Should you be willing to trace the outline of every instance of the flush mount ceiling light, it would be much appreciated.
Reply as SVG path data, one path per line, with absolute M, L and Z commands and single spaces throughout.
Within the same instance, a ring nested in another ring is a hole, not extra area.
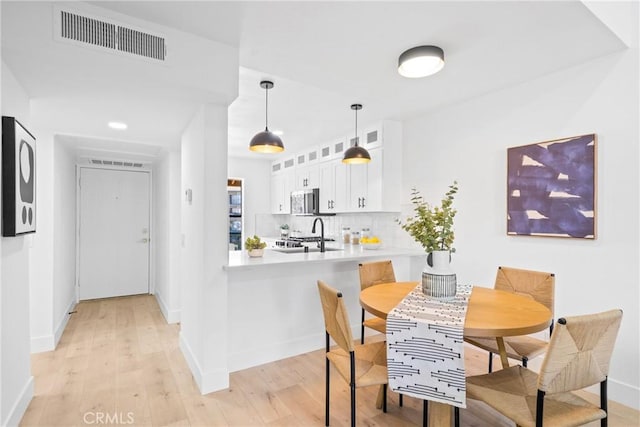
M 128 124 L 121 122 L 117 122 L 113 121 L 108 123 L 108 126 L 113 129 L 122 130 L 126 130 L 128 126 L 126 125 Z
M 351 109 L 355 111 L 355 145 L 346 150 L 342 162 L 348 164 L 362 164 L 370 162 L 371 158 L 369 152 L 364 148 L 358 145 L 359 140 L 357 128 L 357 111 L 362 109 L 362 104 L 351 104 Z
M 285 149 L 282 140 L 274 133 L 269 131 L 267 123 L 268 123 L 268 90 L 274 87 L 273 81 L 261 81 L 260 86 L 265 89 L 266 96 L 265 97 L 265 130 L 255 135 L 251 140 L 249 148 L 252 151 L 263 153 L 276 153 L 281 152 Z
M 436 46 L 420 46 L 409 49 L 399 56 L 398 71 L 402 76 L 410 78 L 416 78 L 425 77 L 436 73 L 444 67 L 444 53 L 442 49 Z

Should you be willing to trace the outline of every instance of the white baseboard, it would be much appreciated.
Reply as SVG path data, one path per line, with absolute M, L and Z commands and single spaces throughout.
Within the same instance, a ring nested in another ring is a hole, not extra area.
M 39 353 L 54 350 L 55 346 L 54 340 L 54 336 L 52 335 L 47 335 L 36 337 L 31 338 L 30 348 L 31 354 Z
M 613 379 L 609 377 L 608 382 L 608 398 L 616 402 L 632 408 L 636 410 L 640 410 L 640 390 L 638 387 Z
M 7 420 L 2 420 L 2 426 L 12 427 L 14 426 L 18 426 L 27 409 L 28 406 L 34 395 L 34 380 L 33 376 L 30 376 L 13 406 L 10 411 L 6 419 Z
M 59 342 L 68 322 L 71 315 L 69 313 L 74 310 L 76 303 L 75 295 L 69 302 L 65 310 L 64 315 L 55 329 L 55 333 L 54 340 L 55 338 L 54 347 L 55 348 Z
M 181 310 L 170 310 L 167 306 L 162 297 L 159 293 L 155 293 L 154 295 L 159 305 L 161 311 L 166 320 L 169 324 L 181 322 L 180 321 Z
M 64 312 L 64 315 L 55 329 L 54 334 L 40 336 L 31 338 L 31 344 L 30 349 L 32 354 L 37 353 L 55 350 L 56 347 L 62 335 L 70 317 L 69 312 L 71 312 L 76 304 L 74 296 L 69 303 Z
M 319 333 L 296 339 L 285 342 L 281 342 L 258 349 L 253 348 L 247 351 L 230 354 L 228 358 L 229 371 L 233 372 L 272 362 L 283 359 L 318 350 L 325 347 L 325 333 Z M 353 339 L 359 339 L 360 335 L 360 325 L 351 326 Z M 365 327 L 365 336 L 375 335 L 375 333 L 368 333 Z
M 229 372 L 225 371 L 203 372 L 189 345 L 186 341 L 181 332 L 179 340 L 181 350 L 196 382 L 202 395 L 217 391 L 229 388 Z

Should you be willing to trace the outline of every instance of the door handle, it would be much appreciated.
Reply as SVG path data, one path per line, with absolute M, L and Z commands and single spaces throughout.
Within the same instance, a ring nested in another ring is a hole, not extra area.
M 144 238 L 140 241 L 143 243 L 148 243 L 150 239 L 146 238 Z
M 362 197 L 362 208 L 366 207 L 365 206 L 365 199 L 366 198 Z

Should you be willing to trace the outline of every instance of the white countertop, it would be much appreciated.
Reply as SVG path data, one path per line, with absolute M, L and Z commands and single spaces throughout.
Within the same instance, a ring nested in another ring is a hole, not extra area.
M 426 256 L 424 251 L 414 249 L 392 248 L 387 248 L 383 246 L 377 249 L 366 249 L 361 245 L 345 245 L 344 249 L 329 251 L 322 253 L 318 252 L 300 253 L 284 253 L 269 249 L 265 249 L 263 257 L 252 258 L 248 256 L 247 251 L 229 251 L 229 264 L 223 268 L 226 270 L 237 270 L 257 267 L 262 266 L 277 265 L 297 263 L 311 263 L 332 262 L 396 256 Z

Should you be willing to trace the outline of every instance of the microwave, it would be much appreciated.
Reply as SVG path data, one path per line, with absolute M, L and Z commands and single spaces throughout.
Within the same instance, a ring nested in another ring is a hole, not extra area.
M 319 188 L 315 188 L 311 189 L 291 192 L 291 214 L 296 215 L 320 215 L 319 207 L 320 205 L 319 194 Z

